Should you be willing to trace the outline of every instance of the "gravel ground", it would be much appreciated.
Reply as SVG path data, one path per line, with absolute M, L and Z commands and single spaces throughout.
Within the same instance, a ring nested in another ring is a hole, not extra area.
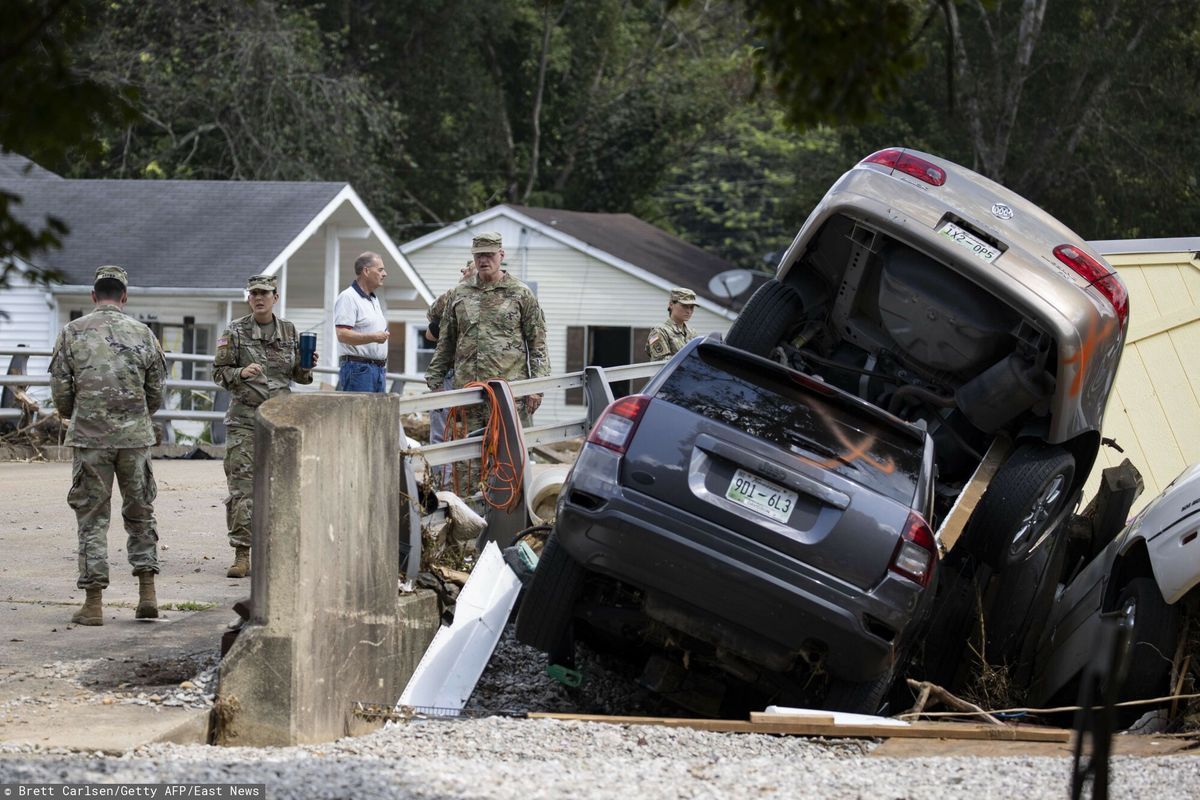
M 672 710 L 639 689 L 620 664 L 580 648 L 579 662 L 588 679 L 580 689 L 569 690 L 544 675 L 542 655 L 513 641 L 509 629 L 460 719 L 419 719 L 389 727 L 368 736 L 319 745 L 283 748 L 222 748 L 155 744 L 116 757 L 0 745 L 0 783 L 264 783 L 270 798 L 520 798 L 570 797 L 605 798 L 793 797 L 801 793 L 807 798 L 1060 798 L 1068 795 L 1071 761 L 1061 757 L 872 758 L 876 742 L 718 733 L 648 726 L 625 726 L 474 715 L 491 711 L 549 711 L 671 715 Z M 1200 795 L 1200 757 L 1159 757 L 1113 759 L 1110 791 L 1114 797 L 1194 798 Z M 198 688 L 209 683 L 210 668 L 191 682 Z

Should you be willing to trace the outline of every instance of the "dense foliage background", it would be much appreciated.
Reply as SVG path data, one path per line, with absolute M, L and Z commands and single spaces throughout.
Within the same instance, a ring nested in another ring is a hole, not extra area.
M 766 269 L 834 178 L 858 159 L 883 146 L 903 144 L 941 154 L 991 176 L 1039 203 L 1089 239 L 1200 235 L 1199 160 L 1200 5 L 1188 0 L 332 0 L 178 0 L 171 1 L 7 0 L 0 11 L 0 144 L 68 177 L 349 181 L 399 242 L 499 202 L 634 213 L 746 268 Z M 56 229 L 18 230 L 4 211 L 14 198 L 0 194 L 0 259 L 54 244 Z

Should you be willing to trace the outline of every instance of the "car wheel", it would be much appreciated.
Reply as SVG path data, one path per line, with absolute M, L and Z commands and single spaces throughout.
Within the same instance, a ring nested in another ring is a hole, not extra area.
M 792 288 L 772 279 L 760 287 L 742 310 L 725 337 L 727 344 L 757 355 L 766 356 L 778 344 L 785 334 L 796 322 L 802 308 L 800 295 Z
M 1153 698 L 1170 694 L 1169 677 L 1178 641 L 1180 623 L 1177 607 L 1166 604 L 1153 577 L 1140 577 L 1130 581 L 1119 596 L 1117 608 L 1131 624 L 1131 650 L 1128 670 L 1118 698 L 1122 701 Z M 1149 709 L 1146 705 L 1117 709 L 1118 720 L 1124 726 L 1131 724 Z
M 828 710 L 873 715 L 878 713 L 885 697 L 895 681 L 897 670 L 895 665 L 877 679 L 863 682 L 853 682 L 834 678 L 830 679 L 822 707 Z
M 556 531 L 552 531 L 546 542 L 533 575 L 525 590 L 516 622 L 515 635 L 518 641 L 546 652 L 554 650 L 563 640 L 571 623 L 575 604 L 581 592 L 585 572 L 560 545 Z
M 998 571 L 1025 560 L 1043 538 L 1050 526 L 1060 524 L 1062 512 L 1070 500 L 1076 462 L 1072 454 L 1058 446 L 1039 444 L 1024 444 L 1019 446 L 997 472 L 972 516 L 964 540 L 967 547 L 989 566 Z

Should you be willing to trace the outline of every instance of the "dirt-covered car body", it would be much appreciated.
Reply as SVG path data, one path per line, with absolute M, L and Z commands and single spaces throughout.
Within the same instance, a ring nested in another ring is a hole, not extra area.
M 521 607 L 517 638 L 551 652 L 568 619 L 654 652 L 646 681 L 663 691 L 662 672 L 674 669 L 685 683 L 692 674 L 719 675 L 752 688 L 763 696 L 874 712 L 931 606 L 937 555 L 925 517 L 932 508 L 933 446 L 925 432 L 827 384 L 725 344 L 716 335 L 687 344 L 640 394 L 616 400 L 596 423 L 559 495 L 555 527 Z
M 811 213 L 783 257 L 776 278 L 759 289 L 731 328 L 726 341 L 822 378 L 928 430 L 937 445 L 939 513 L 949 509 L 996 436 L 1014 441 L 1012 469 L 1001 469 L 981 507 L 995 523 L 973 538 L 987 541 L 986 560 L 997 565 L 1021 558 L 1064 518 L 1095 461 L 1104 411 L 1124 342 L 1129 310 L 1126 289 L 1112 268 L 1075 233 L 1034 204 L 987 178 L 933 155 L 895 147 L 871 155 L 842 176 Z
M 1095 650 L 1102 614 L 1116 612 L 1126 617 L 1133 629 L 1133 668 L 1120 700 L 1169 695 L 1167 680 L 1177 643 L 1178 609 L 1187 598 L 1195 598 L 1200 580 L 1200 463 L 1187 468 L 1159 496 L 1147 505 L 1107 546 L 1060 590 L 1042 628 L 1031 689 L 1032 700 L 1039 704 L 1052 699 L 1073 700 L 1076 683 L 1086 665 L 1097 657 Z

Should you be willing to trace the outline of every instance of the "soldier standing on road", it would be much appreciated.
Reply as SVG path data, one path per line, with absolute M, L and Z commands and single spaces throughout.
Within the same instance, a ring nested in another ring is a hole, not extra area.
M 128 276 L 120 266 L 101 266 L 96 272 L 91 297 L 96 306 L 92 312 L 68 323 L 58 337 L 50 363 L 52 397 L 61 418 L 70 420 L 65 442 L 73 448 L 73 478 L 67 501 L 76 512 L 78 531 L 78 587 L 86 590 L 85 604 L 71 617 L 74 624 L 103 626 L 102 592 L 109 584 L 107 541 L 114 476 L 120 488 L 129 562 L 139 581 L 139 601 L 134 615 L 139 619 L 158 617 L 154 580 L 159 570 L 156 545 L 158 538 L 153 508 L 156 490 L 149 449 L 156 442 L 150 416 L 161 407 L 166 373 L 165 357 L 155 336 L 147 326 L 122 313 L 127 300 Z
M 235 551 L 235 560 L 227 572 L 227 577 L 244 578 L 250 570 L 251 526 L 253 499 L 254 431 L 256 409 L 267 399 L 289 391 L 290 383 L 309 384 L 313 381 L 313 370 L 300 368 L 299 341 L 294 324 L 275 315 L 272 310 L 278 301 L 277 278 L 272 275 L 256 275 L 247 282 L 248 302 L 252 313 L 234 321 L 218 340 L 214 364 L 214 381 L 232 394 L 224 421 L 228 429 L 224 465 L 230 493 L 226 499 L 229 542 Z
M 681 287 L 671 289 L 668 307 L 668 320 L 652 329 L 647 338 L 646 353 L 653 360 L 665 359 L 679 351 L 695 335 L 687 324 L 693 314 L 696 303 L 696 296 L 692 290 Z

